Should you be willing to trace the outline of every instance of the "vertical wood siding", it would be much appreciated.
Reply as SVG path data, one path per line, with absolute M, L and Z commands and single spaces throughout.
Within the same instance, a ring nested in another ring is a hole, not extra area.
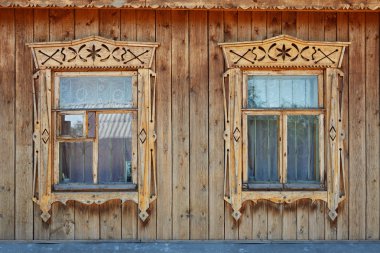
M 380 154 L 379 13 L 289 12 L 129 10 L 89 10 L 0 9 L 0 32 L 4 35 L 0 47 L 0 239 L 165 239 L 277 239 L 290 240 L 380 239 Z M 31 202 L 32 190 L 32 96 L 31 92 L 32 64 L 31 54 L 25 43 L 29 42 L 79 39 L 90 35 L 98 35 L 113 39 L 145 41 L 156 41 L 160 43 L 153 65 L 157 75 L 157 154 L 158 198 L 151 208 L 151 215 L 147 223 L 143 223 L 138 219 L 137 205 L 131 202 L 122 205 L 117 201 L 110 201 L 100 206 L 68 202 L 66 206 L 61 204 L 53 204 L 52 217 L 48 224 L 41 221 L 39 208 Z M 263 40 L 281 34 L 286 34 L 308 40 L 347 41 L 353 42 L 346 53 L 342 68 L 346 75 L 344 81 L 345 127 L 346 135 L 344 160 L 348 177 L 348 199 L 339 207 L 337 221 L 331 222 L 327 215 L 328 209 L 324 203 L 305 200 L 288 205 L 280 205 L 260 200 L 255 206 L 250 202 L 243 205 L 244 212 L 239 223 L 234 222 L 230 208 L 223 200 L 224 163 L 222 74 L 226 70 L 222 53 L 216 43 L 231 41 Z

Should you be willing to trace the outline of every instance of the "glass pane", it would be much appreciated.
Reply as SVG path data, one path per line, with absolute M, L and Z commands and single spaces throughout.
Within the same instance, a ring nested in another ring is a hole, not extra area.
M 112 77 L 84 76 L 82 77 L 60 77 L 60 94 L 59 107 L 62 109 L 78 109 L 101 108 L 133 108 L 132 91 L 132 76 L 120 77 Z
M 309 75 L 310 76 L 248 76 L 248 108 L 318 108 L 318 77 Z
M 60 127 L 61 125 L 60 132 L 60 136 L 77 137 L 83 137 L 83 129 L 84 115 L 82 114 L 61 114 L 59 115 L 60 121 Z
M 99 183 L 118 183 L 131 182 L 131 171 L 132 149 L 132 126 L 133 114 L 99 114 L 99 136 L 98 159 Z
M 287 167 L 288 173 L 287 177 L 289 182 L 299 182 L 310 181 L 314 182 L 319 181 L 319 137 L 319 129 L 318 116 L 312 115 L 299 115 L 295 116 L 288 116 L 287 129 L 287 139 L 288 143 L 287 152 L 287 156 L 288 162 Z
M 92 162 L 93 142 L 73 142 L 71 143 L 59 143 L 59 155 L 60 183 L 93 183 L 92 170 Z
M 267 183 L 269 182 L 276 183 L 279 181 L 278 172 L 278 142 L 279 120 L 279 116 L 248 116 L 247 120 L 248 138 L 248 164 L 250 179 L 250 181 Z

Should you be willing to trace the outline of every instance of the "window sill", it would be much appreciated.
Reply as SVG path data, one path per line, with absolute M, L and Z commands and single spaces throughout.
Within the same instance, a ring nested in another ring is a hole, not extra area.
M 76 184 L 72 183 L 70 184 L 59 184 L 53 185 L 53 190 L 56 192 L 116 192 L 129 191 L 133 191 L 137 190 L 137 185 L 132 183 L 118 184 Z
M 318 191 L 322 191 L 326 190 L 324 185 L 323 185 L 319 183 L 301 183 L 283 184 L 275 183 L 271 184 L 259 183 L 245 183 L 247 184 L 243 184 L 243 190 L 248 191 L 252 190 L 275 191 L 273 190 L 280 191 L 313 191 L 311 190 Z

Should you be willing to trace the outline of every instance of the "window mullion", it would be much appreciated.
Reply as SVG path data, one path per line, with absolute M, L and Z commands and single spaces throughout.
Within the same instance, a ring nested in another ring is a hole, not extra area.
M 288 157 L 287 150 L 287 114 L 283 113 L 281 116 L 280 125 L 280 131 L 282 135 L 281 139 L 282 141 L 281 146 L 280 144 L 281 149 L 282 165 L 281 163 L 282 171 L 282 184 L 286 184 L 287 182 L 287 155 Z
M 99 123 L 99 116 L 98 112 L 95 112 L 95 139 L 93 143 L 93 167 L 92 165 L 93 171 L 93 182 L 94 184 L 98 184 L 98 143 L 99 129 L 98 131 Z

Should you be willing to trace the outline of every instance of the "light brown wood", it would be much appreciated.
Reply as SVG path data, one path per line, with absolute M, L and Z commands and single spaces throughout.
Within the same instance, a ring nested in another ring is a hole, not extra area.
M 188 12 L 184 11 L 172 12 L 172 62 L 177 62 L 172 67 L 172 106 L 173 138 L 173 146 L 172 150 L 173 154 L 173 204 L 173 220 L 173 239 L 189 239 L 190 220 L 189 191 L 189 165 L 190 148 L 189 107 L 189 67 L 189 57 Z
M 375 75 L 379 72 L 379 14 L 366 14 L 366 99 L 366 164 L 367 170 L 366 183 L 367 187 L 366 214 L 366 239 L 371 239 L 371 240 L 379 238 L 380 218 L 378 207 L 380 206 L 380 183 L 375 179 L 380 177 L 380 124 L 379 126 L 380 119 L 379 115 L 380 111 L 379 99 L 380 95 L 379 90 L 379 75 Z
M 207 13 L 203 12 L 189 11 L 189 46 L 193 49 L 189 59 L 190 63 L 190 143 L 190 152 L 193 156 L 190 160 L 190 193 L 190 239 L 204 239 L 208 238 L 208 183 L 209 179 L 208 172 L 208 139 L 202 137 L 207 136 L 208 132 L 208 72 L 206 71 L 208 67 L 207 60 L 208 51 L 207 46 Z
M 15 100 L 16 120 L 15 131 L 20 134 L 16 134 L 16 144 L 15 183 L 16 187 L 15 196 L 15 239 L 33 239 L 33 204 L 30 200 L 32 196 L 31 188 L 33 176 L 33 171 L 28 168 L 33 162 L 32 140 L 30 137 L 33 131 L 32 126 L 33 119 L 32 117 L 33 113 L 32 98 L 30 95 L 32 92 L 32 87 L 30 82 L 32 74 L 32 67 L 31 52 L 24 44 L 33 41 L 33 10 L 23 10 L 15 13 L 15 29 L 20 32 L 16 32 L 16 60 L 15 64 L 16 68 L 16 73 L 20 73 L 16 77 L 16 93 Z
M 224 170 L 224 154 L 220 151 L 220 147 L 224 145 L 224 140 L 220 138 L 224 132 L 224 112 L 223 103 L 219 102 L 223 100 L 223 88 L 220 82 L 222 78 L 224 70 L 224 61 L 222 55 L 222 51 L 217 43 L 224 40 L 223 28 L 223 12 L 210 12 L 208 18 L 208 27 L 209 33 L 208 37 L 209 49 L 208 57 L 209 61 L 208 69 L 209 85 L 208 91 L 209 95 L 209 118 L 208 122 L 209 128 L 209 162 L 208 160 L 209 173 L 209 239 L 224 239 L 224 205 L 223 192 Z
M 161 195 L 166 197 L 157 199 L 157 239 L 166 240 L 172 238 L 172 157 L 172 143 L 171 139 L 172 135 L 171 110 L 171 68 L 172 64 L 171 57 L 171 35 L 172 31 L 171 22 L 171 11 L 158 11 L 156 14 L 156 40 L 161 44 L 156 55 L 157 75 L 157 86 L 162 88 L 157 90 L 156 116 L 157 124 L 157 141 L 157 156 L 157 167 L 161 169 L 157 175 L 158 191 Z
M 14 182 L 15 164 L 15 146 L 16 144 L 14 139 L 16 122 L 14 118 L 15 93 L 14 87 L 15 79 L 15 58 L 13 54 L 15 51 L 15 23 L 14 10 L 10 9 L 1 9 L 0 12 L 0 30 L 2 34 L 8 34 L 2 42 L 0 49 L 0 53 L 2 56 L 0 60 L 0 109 L 1 107 L 0 114 L 1 119 L 0 123 L 1 135 L 0 163 L 2 164 L 0 171 L 3 176 L 0 179 L 0 200 L 1 198 L 0 213 L 1 217 L 0 222 L 0 238 L 9 239 L 15 239 L 15 212 L 14 208 L 15 204 L 14 194 L 15 188 Z
M 362 46 L 365 45 L 365 15 L 361 13 L 349 13 L 349 39 L 352 43 L 349 49 L 349 88 L 349 118 L 350 116 L 349 127 L 350 136 L 349 145 L 350 154 L 349 167 L 350 174 L 349 181 L 349 239 L 365 239 L 365 219 L 366 215 L 365 210 L 365 182 L 366 169 L 365 162 L 366 158 L 365 151 L 365 128 L 366 123 L 363 108 L 365 108 L 365 86 L 361 84 L 365 78 L 365 48 Z

